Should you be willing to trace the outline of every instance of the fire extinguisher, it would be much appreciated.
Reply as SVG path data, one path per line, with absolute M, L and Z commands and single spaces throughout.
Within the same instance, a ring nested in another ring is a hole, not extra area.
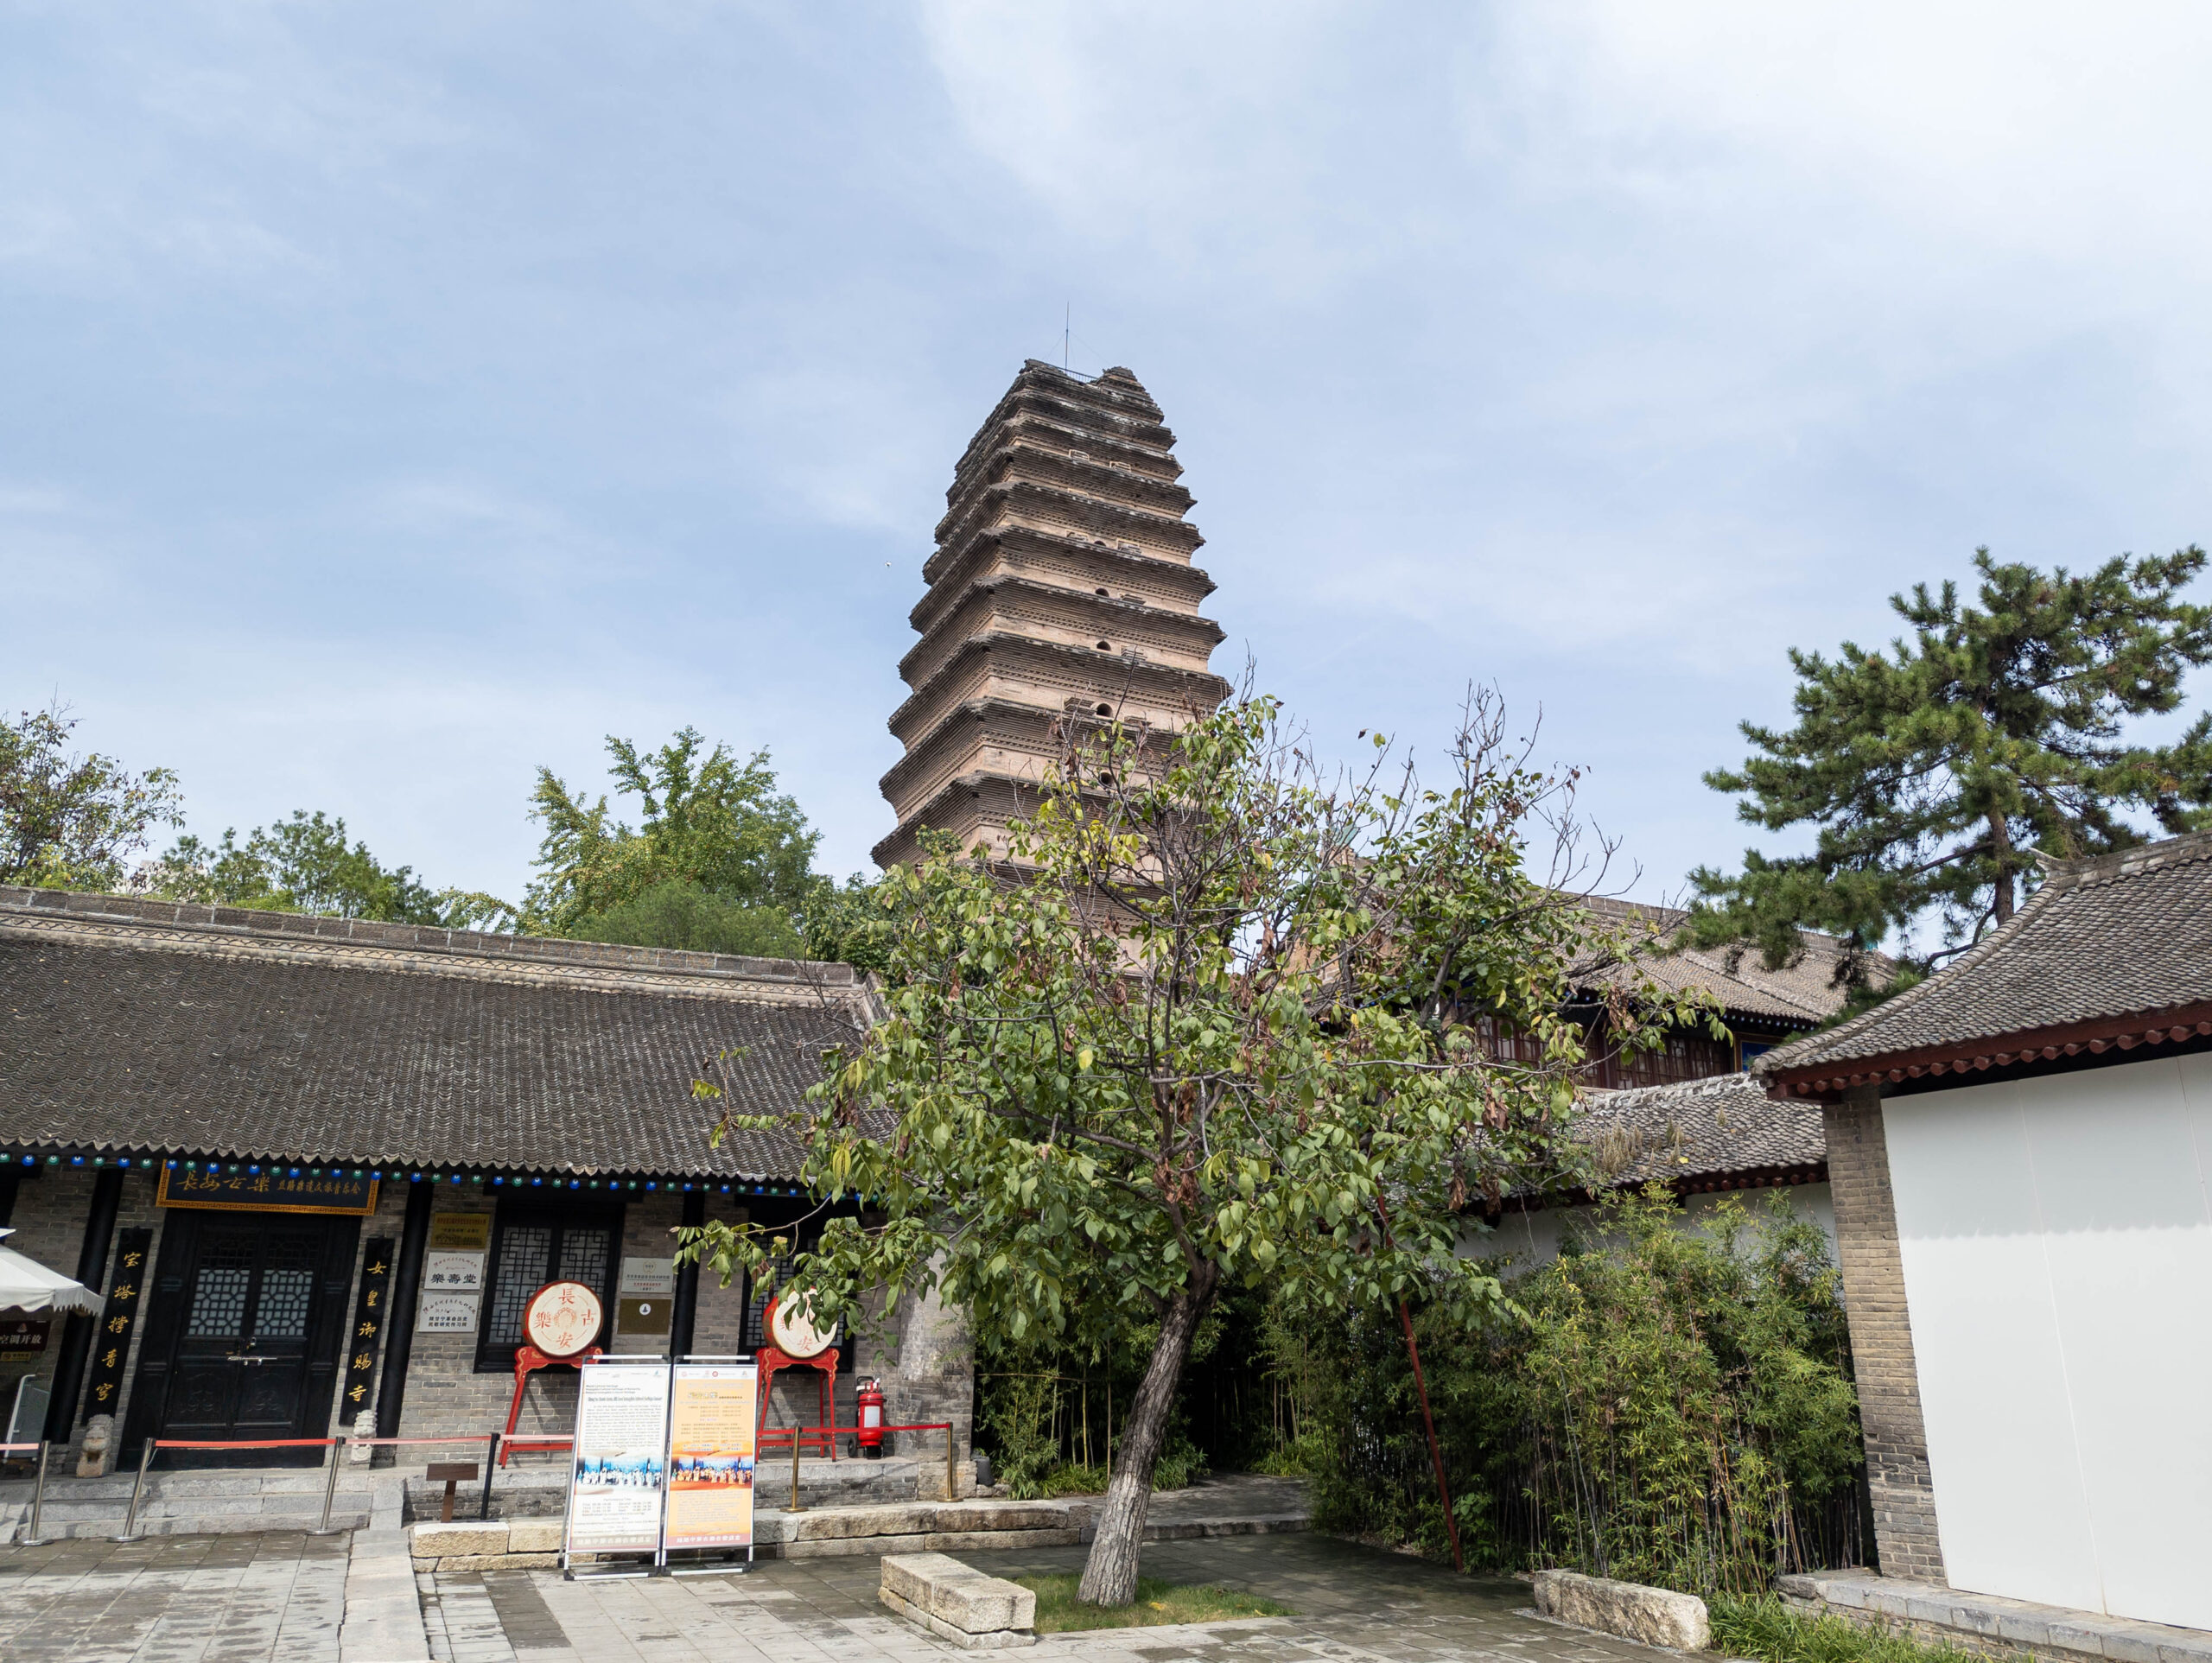
M 861 1454 L 867 1458 L 881 1458 L 884 1436 L 884 1393 L 877 1379 L 869 1376 L 858 1382 L 855 1396 L 858 1425 L 857 1441 Z

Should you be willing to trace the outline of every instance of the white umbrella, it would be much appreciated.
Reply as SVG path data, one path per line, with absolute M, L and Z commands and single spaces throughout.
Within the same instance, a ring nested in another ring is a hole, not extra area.
M 37 1313 L 54 1311 L 94 1312 L 99 1309 L 99 1298 L 82 1285 L 50 1270 L 5 1246 L 0 1244 L 0 1311 Z M 10 1228 L 0 1228 L 0 1239 L 16 1233 Z

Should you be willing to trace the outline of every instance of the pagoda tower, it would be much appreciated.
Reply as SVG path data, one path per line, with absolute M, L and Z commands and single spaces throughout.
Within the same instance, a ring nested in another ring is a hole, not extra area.
M 1184 517 L 1192 504 L 1160 409 L 1128 370 L 1112 367 L 1091 381 L 1033 359 L 1027 363 L 959 460 L 924 576 L 930 587 L 909 616 L 920 637 L 899 665 L 911 693 L 889 720 L 906 752 L 880 782 L 899 825 L 873 852 L 884 868 L 914 859 L 924 827 L 953 834 L 965 848 L 1004 857 L 1008 822 L 1034 811 L 1040 782 L 1073 731 L 1118 721 L 1171 733 L 1230 690 L 1208 663 L 1224 631 L 1198 610 L 1216 585 L 1192 560 L 1204 539 Z

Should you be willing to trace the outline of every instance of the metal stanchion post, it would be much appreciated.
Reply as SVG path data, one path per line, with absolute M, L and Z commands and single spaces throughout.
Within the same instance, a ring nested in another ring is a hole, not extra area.
M 954 1426 L 949 1423 L 946 1427 L 948 1443 L 947 1447 L 947 1486 L 946 1499 L 949 1503 L 958 1500 L 956 1487 L 955 1444 Z
M 35 1487 L 22 1546 L 45 1546 L 48 1540 L 41 1536 L 42 1506 L 51 1444 L 42 1438 L 39 1444 Z
M 496 1431 L 487 1435 L 487 1448 L 481 1500 L 480 1506 L 480 1520 L 488 1520 L 494 1470 L 497 1465 L 501 1434 Z
M 791 1428 L 792 1442 L 792 1454 L 790 1502 L 787 1511 L 792 1513 L 805 1510 L 800 1501 L 800 1469 L 801 1428 L 796 1425 Z
M 136 1526 L 149 1468 L 155 1451 L 155 1440 L 150 1437 L 144 1440 L 142 1449 L 142 1456 L 127 1512 L 124 1533 L 109 1539 L 118 1543 L 134 1541 L 142 1538 Z
M 340 1462 L 340 1442 L 333 1439 L 328 1448 L 327 1467 L 327 1474 L 320 1522 L 317 1527 L 308 1533 L 313 1536 L 327 1536 L 343 1533 L 332 1527 L 330 1521 Z

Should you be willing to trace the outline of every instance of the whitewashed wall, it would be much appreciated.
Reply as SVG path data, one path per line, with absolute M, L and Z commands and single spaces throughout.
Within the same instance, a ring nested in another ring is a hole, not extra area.
M 2212 1057 L 2145 1061 L 2028 1081 L 1928 1093 L 1885 1101 L 1884 1119 L 1942 1552 L 1954 1587 L 2180 1625 L 2212 1628 Z
M 1510 1256 L 1516 1272 L 1536 1268 L 1556 1259 L 1562 1228 L 1573 1228 L 1586 1240 L 1593 1236 L 1592 1208 L 1564 1207 L 1522 1212 L 1507 1211 L 1492 1231 L 1470 1231 L 1459 1245 L 1462 1257 Z M 1781 1190 L 1796 1215 L 1818 1225 L 1827 1238 L 1832 1258 L 1835 1250 L 1835 1228 L 1830 1188 L 1826 1183 L 1786 1187 Z M 1685 1199 L 1684 1217 L 1690 1225 L 1701 1228 L 1723 1198 L 1718 1194 L 1695 1194 Z M 1734 1192 L 1755 1217 L 1776 1191 L 1770 1188 Z

